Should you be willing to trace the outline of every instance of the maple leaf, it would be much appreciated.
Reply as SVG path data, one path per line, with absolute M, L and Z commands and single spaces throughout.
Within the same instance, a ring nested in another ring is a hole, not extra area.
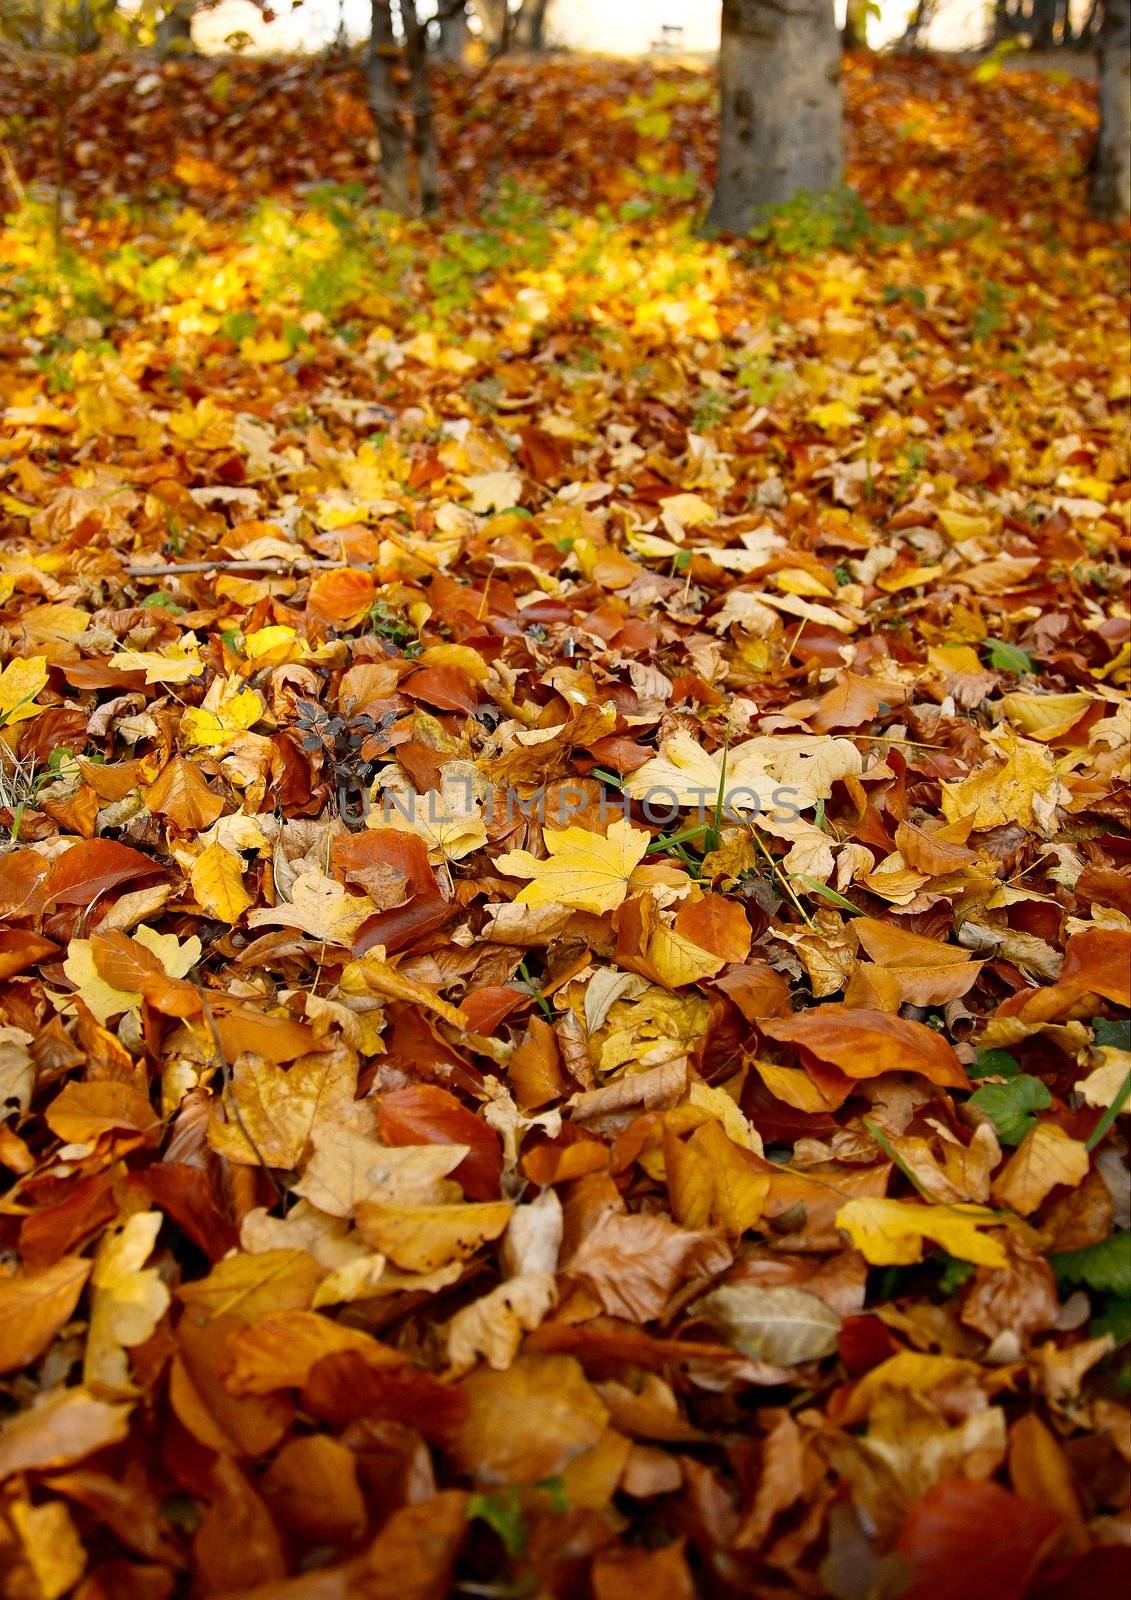
M 265 708 L 262 698 L 256 690 L 240 685 L 237 680 L 216 678 L 210 687 L 201 706 L 187 709 L 181 718 L 179 739 L 186 748 L 225 748 L 232 744 L 241 733 L 252 728 L 263 716 Z
M 498 856 L 495 865 L 503 873 L 532 880 L 515 898 L 517 903 L 534 907 L 555 903 L 598 914 L 613 910 L 624 902 L 632 873 L 642 860 L 650 842 L 650 836 L 622 819 L 612 824 L 606 837 L 578 827 L 543 830 L 548 858 L 541 861 L 523 849 Z
M 117 981 L 111 981 L 100 967 L 93 940 L 76 938 L 71 940 L 63 968 L 87 1007 L 102 1024 L 113 1016 L 140 1008 L 143 997 L 142 989 L 120 987 Z M 170 980 L 184 979 L 200 961 L 203 947 L 195 935 L 181 942 L 174 934 L 163 934 L 142 923 L 127 942 L 137 947 L 136 961 L 131 967 L 119 966 L 116 974 L 125 984 L 141 980 L 153 961 Z

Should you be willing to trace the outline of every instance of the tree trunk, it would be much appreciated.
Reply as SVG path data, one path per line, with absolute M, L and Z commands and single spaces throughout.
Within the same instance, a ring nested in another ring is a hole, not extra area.
M 156 46 L 158 54 L 163 57 L 171 55 L 193 55 L 197 53 L 193 39 L 191 25 L 196 6 L 196 0 L 175 0 L 158 23 L 156 34 Z
M 507 0 L 473 0 L 473 8 L 480 21 L 482 36 L 491 55 L 495 56 L 504 53 L 510 44 L 511 25 Z
M 868 22 L 868 0 L 849 0 L 846 7 L 845 22 L 842 31 L 842 48 L 847 51 L 863 50 L 868 48 L 867 30 Z
M 896 51 L 900 54 L 912 54 L 917 52 L 922 46 L 924 36 L 931 23 L 935 8 L 935 0 L 918 0 L 909 19 L 904 33 L 897 42 Z M 1000 8 L 1002 0 L 996 0 Z
M 1056 0 L 1033 0 L 1033 8 L 1030 29 L 1031 47 L 1036 50 L 1048 50 L 1054 46 L 1054 28 L 1056 17 Z
M 518 43 L 524 48 L 540 52 L 545 46 L 545 28 L 548 0 L 525 0 L 518 15 L 515 32 Z
M 415 158 L 421 212 L 426 215 L 437 210 L 439 200 L 438 161 L 435 140 L 433 106 L 427 72 L 427 44 L 425 27 L 420 23 L 413 0 L 402 0 L 402 10 L 410 75 L 413 122 L 413 151 Z
M 1131 0 L 1105 0 L 1105 12 L 1100 35 L 1100 81 L 1099 90 L 1101 125 L 1097 144 L 1091 194 L 1091 208 L 1097 216 L 1117 220 L 1131 215 Z
M 841 187 L 843 154 L 840 40 L 831 0 L 724 0 L 719 68 L 721 105 L 718 177 L 706 225 L 708 230 L 745 234 L 765 208 L 788 202 L 802 191 L 821 194 Z
M 462 62 L 469 38 L 468 20 L 466 6 L 461 0 L 447 0 L 446 4 L 441 4 L 438 15 L 439 26 L 438 59 L 457 63 Z
M 366 63 L 366 74 L 369 104 L 376 124 L 380 147 L 379 164 L 383 206 L 406 217 L 412 210 L 408 144 L 400 113 L 400 106 L 394 76 L 396 54 L 389 0 L 371 0 L 371 37 Z

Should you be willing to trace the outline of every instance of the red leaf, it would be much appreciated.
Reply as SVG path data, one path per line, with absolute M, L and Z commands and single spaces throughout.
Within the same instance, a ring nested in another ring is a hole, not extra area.
M 951 1480 L 937 1485 L 911 1507 L 895 1545 L 911 1566 L 913 1580 L 902 1600 L 1022 1600 L 1045 1545 L 1061 1522 L 1055 1512 L 1019 1498 L 989 1480 Z
M 159 864 L 141 852 L 113 840 L 95 839 L 76 843 L 53 863 L 45 888 L 45 903 L 89 905 L 108 890 L 137 877 L 162 871 Z
M 502 1165 L 501 1142 L 496 1134 L 446 1090 L 430 1084 L 421 1084 L 381 1095 L 378 1104 L 379 1135 L 388 1144 L 395 1146 L 430 1143 L 469 1145 L 470 1153 L 453 1172 L 453 1177 L 459 1182 L 469 1199 L 486 1200 L 498 1197 Z
M 400 1422 L 414 1428 L 427 1439 L 445 1447 L 451 1443 L 465 1418 L 468 1402 L 464 1391 L 442 1382 L 426 1371 L 410 1366 L 377 1369 L 352 1350 L 325 1355 L 313 1367 L 303 1390 L 302 1407 L 338 1427 L 362 1417 Z

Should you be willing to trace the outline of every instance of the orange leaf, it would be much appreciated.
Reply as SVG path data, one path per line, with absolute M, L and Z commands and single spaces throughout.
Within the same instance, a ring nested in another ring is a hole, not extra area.
M 178 828 L 187 833 L 199 832 L 211 826 L 224 811 L 224 801 L 210 789 L 200 769 L 184 757 L 177 756 L 167 763 L 156 780 L 144 792 L 145 803 L 152 814 L 165 816 Z
M 915 1072 L 944 1087 L 967 1089 L 970 1083 L 951 1046 L 934 1031 L 917 1022 L 883 1012 L 850 1008 L 842 1004 L 826 1004 L 787 1019 L 760 1022 L 760 1027 L 770 1038 L 796 1044 L 821 1060 L 833 1064 L 852 1079 L 866 1079 L 890 1071 Z
M 14 1371 L 29 1364 L 40 1356 L 72 1314 L 91 1270 L 92 1263 L 77 1256 L 68 1256 L 43 1270 L 0 1279 L 0 1372 Z
M 681 905 L 674 922 L 675 931 L 699 947 L 730 963 L 743 962 L 750 951 L 751 928 L 741 903 L 713 893 L 695 902 Z
M 373 604 L 376 588 L 371 572 L 355 568 L 343 568 L 339 571 L 319 573 L 312 582 L 307 594 L 306 606 L 307 614 L 318 620 L 340 627 L 352 626 L 361 619 Z

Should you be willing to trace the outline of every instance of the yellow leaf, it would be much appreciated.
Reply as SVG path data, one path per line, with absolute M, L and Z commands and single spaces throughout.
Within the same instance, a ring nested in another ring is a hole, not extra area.
M 94 961 L 92 941 L 74 937 L 69 944 L 64 971 L 97 1021 L 104 1025 L 110 1017 L 141 1009 L 141 993 L 117 989 L 102 977 Z M 181 942 L 175 934 L 162 934 L 142 923 L 132 936 L 133 941 L 156 956 L 167 976 L 176 979 L 184 979 L 203 954 L 201 942 L 195 935 Z
M 756 737 L 715 755 L 706 753 L 687 732 L 681 731 L 661 741 L 660 754 L 644 764 L 625 782 L 625 792 L 635 799 L 647 799 L 651 792 L 657 804 L 670 806 L 673 799 L 682 806 L 693 807 L 707 818 L 712 817 L 720 789 L 731 812 L 774 811 L 776 791 L 795 810 L 807 809 L 830 797 L 835 781 L 862 771 L 862 757 L 850 740 L 823 735 L 781 735 Z
M 25 1558 L 33 1573 L 37 1584 L 37 1600 L 58 1600 L 79 1581 L 85 1568 L 87 1554 L 66 1503 L 57 1499 L 34 1507 L 25 1500 L 16 1500 L 10 1505 L 9 1512 L 12 1524 L 23 1544 Z
M 419 795 L 402 777 L 398 768 L 388 769 L 390 774 L 374 792 L 374 803 L 369 815 L 368 826 L 412 833 L 426 842 L 430 862 L 435 865 L 458 860 L 487 844 L 487 833 L 476 794 L 476 783 L 481 781 L 473 763 L 466 761 L 450 761 L 441 768 L 440 787 Z
M 990 534 L 993 525 L 990 517 L 982 515 L 975 515 L 956 510 L 939 509 L 936 513 L 937 519 L 948 538 L 955 544 L 960 544 L 971 538 L 983 538 Z
M 1001 709 L 1007 720 L 1038 741 L 1051 741 L 1063 736 L 1075 725 L 1094 702 L 1093 697 L 1081 692 L 1047 695 L 1013 692 L 1002 695 L 1000 702 Z
M 938 646 L 929 646 L 927 653 L 928 665 L 937 672 L 947 676 L 955 674 L 977 675 L 985 671 L 984 666 L 976 651 L 970 645 L 949 643 Z
M 836 1108 L 815 1081 L 803 1069 L 786 1067 L 754 1059 L 753 1065 L 770 1093 L 781 1102 L 807 1114 L 823 1113 Z
M 717 974 L 725 964 L 723 959 L 702 948 L 680 933 L 661 923 L 654 930 L 648 942 L 646 956 L 660 982 L 671 990 Z
M 117 653 L 111 659 L 110 664 L 123 671 L 144 671 L 146 684 L 175 684 L 182 683 L 200 675 L 204 670 L 204 663 L 195 652 L 186 651 L 181 645 L 166 652 L 125 650 Z
M 367 952 L 357 961 L 348 963 L 341 974 L 340 989 L 343 995 L 357 995 L 376 994 L 386 998 L 401 1000 L 434 1012 L 455 1027 L 466 1028 L 468 1020 L 464 1012 L 451 1005 L 425 984 L 404 975 L 383 959 L 383 949 Z
M 253 1053 L 240 1056 L 235 1063 L 231 1088 L 225 1102 L 229 1120 L 214 1119 L 209 1123 L 208 1136 L 210 1147 L 236 1163 L 290 1169 L 297 1165 L 319 1121 L 340 1117 L 353 1103 L 356 1086 L 356 1063 L 343 1052 L 327 1052 L 303 1057 L 287 1070 Z
M 44 708 L 34 702 L 36 695 L 45 687 L 48 676 L 47 658 L 41 656 L 12 659 L 0 673 L 0 725 L 10 725 L 34 717 Z
M 860 422 L 860 415 L 843 401 L 835 400 L 825 404 L 814 406 L 807 412 L 807 420 L 812 421 L 825 432 L 843 431 Z
M 444 1181 L 469 1153 L 469 1146 L 458 1144 L 436 1144 L 387 1147 L 366 1134 L 330 1121 L 316 1127 L 313 1136 L 314 1151 L 292 1193 L 302 1196 L 321 1212 L 333 1218 L 346 1218 L 360 1201 L 370 1200 L 398 1204 L 434 1204 L 451 1196 L 443 1191 L 458 1193 L 458 1187 Z
M 760 1135 L 742 1111 L 730 1093 L 723 1086 L 710 1086 L 698 1080 L 691 1083 L 688 1099 L 691 1105 L 707 1112 L 719 1123 L 730 1140 L 760 1157 L 763 1153 L 763 1143 Z
M 1102 1062 L 1083 1079 L 1074 1083 L 1074 1088 L 1083 1098 L 1086 1105 L 1095 1108 L 1108 1108 L 1114 1103 L 1131 1069 L 1131 1052 L 1114 1047 L 1101 1047 L 1093 1052 L 1093 1059 L 1098 1055 Z M 1121 1114 L 1131 1115 L 1131 1100 L 1125 1100 Z
M 138 1392 L 130 1378 L 126 1350 L 149 1340 L 171 1299 L 157 1269 L 144 1269 L 164 1219 L 161 1211 L 134 1213 L 121 1229 L 108 1235 L 99 1248 L 91 1278 L 93 1296 L 84 1368 L 84 1382 L 92 1392 L 112 1397 L 129 1396 Z
M 254 1253 L 232 1253 L 214 1265 L 207 1277 L 179 1286 L 176 1296 L 190 1307 L 198 1320 L 209 1320 L 232 1314 L 245 1323 L 253 1323 L 268 1315 L 309 1308 L 323 1271 L 306 1251 L 286 1248 Z
M 180 726 L 180 741 L 188 748 L 222 747 L 232 743 L 240 733 L 249 729 L 263 716 L 265 708 L 264 700 L 253 688 L 239 687 L 235 680 L 217 678 L 210 687 L 202 706 L 184 711 Z
M 689 1143 L 702 1157 L 711 1175 L 713 1188 L 711 1210 L 713 1217 L 731 1236 L 738 1237 L 756 1225 L 761 1217 L 771 1181 L 769 1174 L 756 1171 L 747 1161 L 717 1122 L 711 1121 L 696 1130 Z
M 1036 827 L 1040 819 L 1035 817 L 1034 802 L 1040 802 L 1047 814 L 1066 793 L 1059 782 L 1056 765 L 1051 752 L 1042 745 L 1019 737 L 1009 730 L 992 741 L 990 763 L 977 769 L 963 780 L 942 784 L 942 809 L 948 823 L 972 817 L 972 827 L 979 831 L 1016 823 L 1025 828 Z
M 977 1232 L 979 1226 L 991 1225 L 997 1221 L 992 1211 L 976 1206 L 936 1206 L 876 1197 L 861 1197 L 848 1201 L 836 1214 L 836 1226 L 848 1234 L 852 1244 L 871 1265 L 907 1265 L 921 1260 L 924 1238 L 938 1244 L 955 1258 L 1001 1269 L 1008 1263 L 1004 1248 L 997 1240 Z
M 440 643 L 425 648 L 416 659 L 419 666 L 453 668 L 463 672 L 475 682 L 483 682 L 489 677 L 491 669 L 480 653 L 468 646 L 454 643 Z
M 228 1347 L 233 1362 L 229 1382 L 234 1395 L 262 1395 L 284 1387 L 302 1388 L 316 1363 L 328 1355 L 353 1352 L 373 1368 L 402 1366 L 405 1358 L 378 1342 L 370 1333 L 343 1326 L 313 1311 L 291 1310 L 274 1314 L 229 1336 Z
M 364 1202 L 357 1207 L 358 1226 L 366 1239 L 398 1266 L 410 1271 L 430 1273 L 449 1262 L 466 1259 L 484 1242 L 497 1238 L 505 1229 L 514 1210 L 512 1202 L 490 1201 L 463 1205 L 409 1206 Z
M 305 659 L 308 649 L 304 641 L 300 640 L 295 629 L 284 625 L 272 625 L 255 630 L 244 637 L 243 654 L 247 660 L 256 662 L 258 666 L 285 664 Z
M 1088 1150 L 1082 1142 L 1073 1139 L 1054 1123 L 1042 1121 L 1032 1128 L 992 1185 L 992 1197 L 997 1203 L 1008 1206 L 1021 1215 L 1028 1215 L 1035 1211 L 1053 1188 L 1059 1185 L 1077 1187 L 1088 1173 L 1090 1163 Z
M 496 868 L 507 875 L 533 879 L 516 897 L 516 903 L 537 906 L 555 903 L 598 914 L 616 909 L 626 898 L 629 878 L 648 848 L 651 836 L 622 819 L 612 824 L 606 838 L 579 827 L 543 831 L 549 858 L 541 861 L 525 850 L 508 852 L 496 859 Z
M 665 1128 L 663 1138 L 663 1164 L 672 1216 L 683 1227 L 696 1230 L 708 1227 L 714 1193 L 714 1178 L 705 1150 L 689 1141 L 683 1143 L 669 1128 Z
M 492 471 L 463 477 L 462 481 L 471 497 L 471 510 L 477 513 L 505 510 L 518 505 L 522 492 L 522 479 L 519 473 L 511 471 Z
M 240 341 L 240 354 L 246 361 L 270 364 L 280 363 L 290 358 L 293 353 L 291 346 L 288 342 L 277 335 L 266 333 L 258 337 L 246 336 Z
M 244 887 L 242 863 L 239 858 L 218 842 L 208 846 L 192 864 L 191 879 L 193 893 L 202 910 L 209 916 L 230 924 L 234 923 L 254 902 Z

